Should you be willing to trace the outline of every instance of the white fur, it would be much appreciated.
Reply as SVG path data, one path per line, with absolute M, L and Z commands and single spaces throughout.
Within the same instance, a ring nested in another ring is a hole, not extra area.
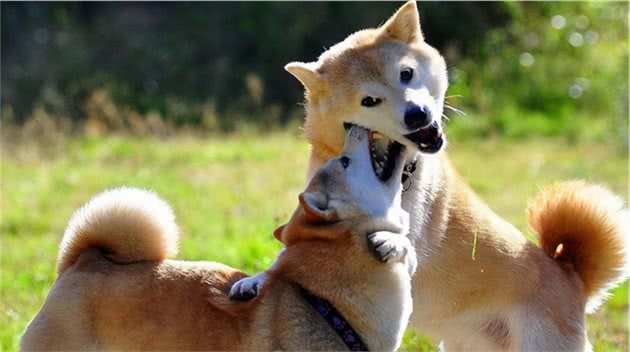
M 358 205 L 374 218 L 384 217 L 396 222 L 400 221 L 399 215 L 404 212 L 401 207 L 401 196 L 402 192 L 401 185 L 398 179 L 393 177 L 387 182 L 383 182 L 375 176 L 371 162 L 368 147 L 368 143 L 364 140 L 368 138 L 368 131 L 362 128 L 353 127 L 346 138 L 343 155 L 347 156 L 352 160 L 345 173 L 348 184 L 356 200 L 354 204 Z M 396 166 L 394 174 L 399 173 L 403 166 L 403 162 L 399 162 Z
M 512 330 L 515 334 L 514 339 L 518 350 L 523 351 L 590 351 L 592 348 L 587 339 L 582 336 L 576 336 L 566 335 L 557 329 L 556 325 L 546 319 L 530 306 L 520 306 L 515 309 L 515 313 L 512 317 L 511 322 L 513 326 Z M 584 323 L 582 320 L 580 331 L 585 331 Z
M 366 293 L 364 297 L 357 297 L 356 301 L 361 302 L 361 312 L 365 320 L 371 322 L 378 330 L 362 337 L 371 350 L 378 351 L 394 351 L 398 349 L 412 311 L 411 280 L 406 263 L 399 262 L 388 266 L 388 271 L 380 270 L 371 278 L 376 282 L 383 283 L 376 286 L 377 290 Z
M 625 254 L 625 262 L 619 280 L 611 282 L 607 285 L 603 287 L 594 295 L 589 298 L 586 305 L 586 312 L 590 314 L 595 312 L 610 296 L 610 290 L 616 287 L 630 276 L 630 250 L 624 252 Z M 624 201 L 619 197 L 617 197 L 617 203 L 616 207 L 621 210 L 616 214 L 614 216 L 616 225 L 619 227 L 624 235 L 622 237 L 625 242 L 624 248 L 630 248 L 630 208 L 623 208 Z

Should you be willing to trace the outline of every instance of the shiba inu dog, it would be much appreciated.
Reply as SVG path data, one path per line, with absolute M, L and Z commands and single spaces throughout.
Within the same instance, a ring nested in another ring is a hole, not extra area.
M 529 241 L 514 227 L 499 217 L 482 202 L 453 169 L 444 151 L 445 140 L 441 119 L 447 87 L 446 63 L 438 51 L 425 42 L 420 26 L 416 3 L 410 0 L 379 28 L 360 30 L 326 51 L 314 62 L 292 62 L 284 67 L 304 85 L 306 102 L 305 135 L 312 147 L 307 180 L 325 162 L 340 151 L 344 142 L 344 124 L 351 123 L 369 128 L 375 135 L 370 144 L 371 160 L 380 178 L 390 174 L 391 147 L 396 141 L 415 151 L 408 159 L 403 208 L 410 213 L 410 237 L 418 253 L 419 269 L 413 279 L 414 312 L 411 319 L 411 327 L 442 341 L 446 350 L 484 351 L 499 350 L 555 351 L 590 349 L 585 330 L 584 311 L 593 311 L 609 289 L 628 277 L 628 212 L 621 199 L 602 187 L 577 181 L 557 184 L 545 189 L 528 208 L 528 220 L 540 243 L 540 247 Z M 237 286 L 250 288 L 263 284 L 265 277 L 256 276 Z M 244 294 L 237 290 L 233 295 Z
M 246 276 L 241 271 L 219 263 L 166 260 L 177 252 L 178 232 L 170 206 L 154 194 L 136 189 L 119 189 L 99 194 L 73 216 L 63 237 L 58 258 L 58 278 L 41 310 L 29 325 L 21 341 L 21 350 L 341 350 L 345 349 L 393 351 L 398 348 L 412 309 L 410 277 L 416 266 L 415 251 L 406 236 L 409 215 L 402 208 L 400 179 L 405 158 L 403 145 L 395 144 L 391 152 L 391 175 L 386 178 L 375 176 L 367 147 L 374 134 L 355 126 L 350 130 L 342 155 L 329 161 L 316 173 L 305 192 L 299 196 L 300 203 L 289 222 L 276 230 L 273 235 L 286 246 L 267 273 L 266 284 L 255 301 L 239 303 L 229 300 L 228 293 L 234 282 Z

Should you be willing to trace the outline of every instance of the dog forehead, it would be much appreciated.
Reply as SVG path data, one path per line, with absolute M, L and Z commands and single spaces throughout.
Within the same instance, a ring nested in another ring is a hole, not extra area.
M 322 65 L 321 70 L 329 79 L 339 85 L 370 79 L 371 80 L 383 79 L 383 68 L 382 62 L 377 49 L 373 45 L 355 48 L 351 48 L 347 49 L 335 57 L 325 61 Z
M 389 41 L 385 41 L 376 47 L 380 61 L 384 64 L 396 64 L 402 59 L 416 59 L 417 56 L 422 56 L 422 54 L 413 49 L 409 46 L 405 44 L 399 42 Z
M 413 60 L 423 64 L 429 64 L 442 58 L 427 44 L 410 45 L 396 41 L 386 40 L 376 40 L 369 42 L 362 42 L 358 45 L 348 45 L 345 41 L 331 48 L 320 57 L 321 63 L 320 70 L 330 81 L 334 82 L 334 86 L 341 87 L 363 81 L 379 81 L 387 84 L 387 73 L 392 66 L 397 67 L 403 61 Z
M 375 29 L 364 29 L 351 34 L 342 41 L 334 45 L 320 55 L 318 59 L 320 66 L 319 71 L 329 79 L 335 81 L 348 81 L 349 76 L 354 80 L 364 77 L 379 77 L 382 71 L 380 67 L 380 62 L 376 48 L 379 36 L 379 31 Z
M 326 194 L 342 195 L 347 194 L 347 181 L 340 163 L 339 162 L 338 158 L 331 159 L 319 169 L 309 184 L 307 188 L 310 191 L 315 191 Z

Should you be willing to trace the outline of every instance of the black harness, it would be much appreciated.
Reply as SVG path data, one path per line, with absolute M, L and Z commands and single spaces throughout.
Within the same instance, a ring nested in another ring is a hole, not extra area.
M 350 351 L 368 351 L 367 347 L 364 343 L 361 338 L 339 311 L 335 309 L 331 303 L 319 297 L 315 296 L 305 289 L 301 288 L 302 295 L 309 304 L 325 319 L 328 324 L 337 334 L 342 340 L 346 346 Z

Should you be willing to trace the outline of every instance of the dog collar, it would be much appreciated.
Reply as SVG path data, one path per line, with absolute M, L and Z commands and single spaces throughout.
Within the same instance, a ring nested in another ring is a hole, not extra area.
M 403 191 L 404 192 L 408 191 L 413 186 L 414 180 L 413 173 L 415 172 L 417 164 L 417 159 L 414 159 L 414 160 L 408 163 L 404 166 L 404 168 L 401 181 L 402 181 Z
M 301 288 L 302 294 L 306 300 L 326 321 L 342 340 L 346 346 L 351 351 L 368 351 L 368 349 L 360 337 L 345 318 L 329 302 L 319 297 L 315 296 L 302 287 Z

